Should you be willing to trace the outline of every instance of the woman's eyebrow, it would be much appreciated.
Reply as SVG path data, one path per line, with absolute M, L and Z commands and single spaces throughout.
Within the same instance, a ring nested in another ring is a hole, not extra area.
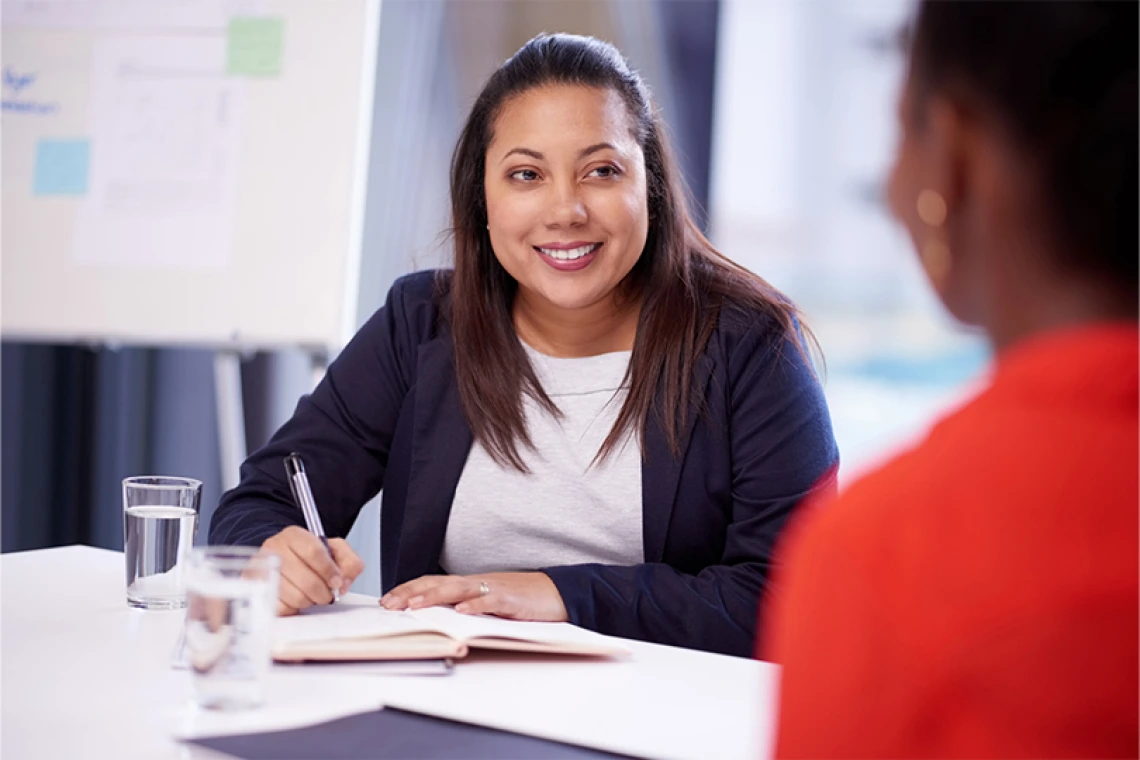
M 504 161 L 512 155 L 516 154 L 523 155 L 538 160 L 544 160 L 545 156 L 541 153 L 532 149 L 521 147 L 515 147 L 508 151 L 501 160 L 500 163 Z M 580 159 L 602 150 L 608 149 L 617 151 L 614 145 L 608 142 L 600 142 L 587 147 L 580 151 L 578 158 Z

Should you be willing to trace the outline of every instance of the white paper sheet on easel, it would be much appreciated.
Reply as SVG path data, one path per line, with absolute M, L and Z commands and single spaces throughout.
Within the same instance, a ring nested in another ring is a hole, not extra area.
M 148 30 L 176 29 L 181 30 L 223 30 L 233 15 L 262 15 L 267 7 L 266 0 L 2 0 L 3 26 L 9 27 L 56 28 L 86 28 Z
M 104 38 L 96 45 L 93 63 L 90 123 L 91 149 L 88 195 L 79 207 L 74 250 L 75 261 L 86 264 L 187 271 L 224 267 L 229 263 L 240 143 L 241 79 L 225 76 L 226 42 L 222 37 L 145 36 Z

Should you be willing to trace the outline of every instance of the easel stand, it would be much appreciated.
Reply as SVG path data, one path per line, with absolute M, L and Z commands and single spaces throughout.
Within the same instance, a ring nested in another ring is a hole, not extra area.
M 234 488 L 240 483 L 240 466 L 248 456 L 241 375 L 242 352 L 230 349 L 215 351 L 214 365 L 217 422 L 223 493 Z M 315 388 L 324 375 L 328 364 L 327 354 L 322 351 L 309 351 L 311 378 L 311 387 Z

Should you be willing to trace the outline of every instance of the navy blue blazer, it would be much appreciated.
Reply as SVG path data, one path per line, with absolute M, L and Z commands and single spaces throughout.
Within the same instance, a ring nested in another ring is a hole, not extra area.
M 644 564 L 629 566 L 590 564 L 541 568 L 556 584 L 572 623 L 608 634 L 743 656 L 753 653 L 758 605 L 771 564 L 774 544 L 794 508 L 813 489 L 833 488 L 838 456 L 821 387 L 802 354 L 770 318 L 730 306 L 722 309 L 720 321 L 697 365 L 696 387 L 705 389 L 706 411 L 690 414 L 679 459 L 672 456 L 661 427 L 651 415 L 646 431 L 642 472 Z M 305 524 L 286 481 L 283 459 L 291 450 L 302 453 L 327 534 L 345 537 L 363 505 L 381 490 L 381 574 L 384 591 L 421 575 L 443 573 L 439 561 L 453 497 L 473 439 L 458 397 L 450 333 L 433 294 L 434 272 L 419 272 L 396 281 L 385 304 L 348 343 L 312 394 L 301 399 L 292 418 L 242 465 L 240 485 L 223 496 L 211 522 L 210 543 L 256 545 L 288 526 Z

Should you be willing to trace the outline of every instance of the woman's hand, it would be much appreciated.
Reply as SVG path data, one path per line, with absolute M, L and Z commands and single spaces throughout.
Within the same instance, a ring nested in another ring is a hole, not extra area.
M 344 539 L 328 538 L 329 552 L 315 535 L 300 527 L 290 526 L 265 541 L 260 550 L 281 556 L 281 573 L 278 597 L 277 614 L 283 616 L 295 614 L 301 609 L 318 604 L 327 604 L 333 600 L 333 588 L 342 595 L 365 568 L 363 562 Z
M 416 609 L 440 605 L 454 605 L 457 611 L 467 614 L 487 614 L 518 620 L 554 622 L 566 622 L 568 616 L 560 594 L 552 580 L 543 572 L 508 572 L 465 576 L 424 576 L 396 587 L 380 599 L 381 605 L 390 610 Z

